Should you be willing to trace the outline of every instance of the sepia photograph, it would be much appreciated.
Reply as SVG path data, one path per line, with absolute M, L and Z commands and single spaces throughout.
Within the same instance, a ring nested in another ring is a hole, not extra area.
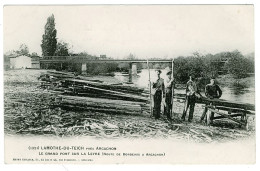
M 44 5 L 4 5 L 3 10 L 3 38 L 4 124 L 5 164 L 31 163 L 108 164 L 254 164 L 256 160 L 255 82 L 255 54 L 254 5 Z

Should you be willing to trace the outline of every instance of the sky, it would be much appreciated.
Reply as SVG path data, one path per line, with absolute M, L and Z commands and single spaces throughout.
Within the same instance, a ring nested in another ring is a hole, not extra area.
M 3 27 L 4 35 L 4 52 L 19 49 L 20 44 L 24 43 L 28 46 L 30 53 L 35 52 L 41 55 L 41 41 L 47 19 L 51 14 L 54 14 L 57 32 L 58 41 L 63 41 L 69 43 L 72 52 L 77 53 L 85 51 L 92 55 L 98 56 L 103 54 L 115 58 L 124 58 L 131 53 L 140 58 L 172 58 L 190 55 L 194 52 L 205 54 L 209 53 L 213 54 L 225 51 L 232 51 L 237 49 L 244 54 L 254 52 L 254 7 L 251 5 L 87 5 L 85 6 L 5 6 Z

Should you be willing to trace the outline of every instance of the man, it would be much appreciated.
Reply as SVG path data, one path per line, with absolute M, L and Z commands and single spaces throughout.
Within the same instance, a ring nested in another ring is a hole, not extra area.
M 154 107 L 153 112 L 155 119 L 159 119 L 160 117 L 161 107 L 162 97 L 165 93 L 164 80 L 160 77 L 161 71 L 162 70 L 156 70 L 157 78 L 157 79 L 152 85 L 153 90 L 154 94 Z
M 205 93 L 206 97 L 212 99 L 216 98 L 219 99 L 222 95 L 222 91 L 218 85 L 216 83 L 215 78 L 211 78 L 210 80 L 210 84 L 207 84 L 205 88 Z M 201 121 L 203 121 L 208 110 L 208 109 L 206 106 L 201 117 Z M 212 120 L 214 116 L 214 112 L 211 112 L 211 120 Z
M 167 76 L 165 80 L 165 102 L 166 104 L 165 109 L 164 111 L 166 115 L 168 120 L 171 120 L 171 112 L 173 112 L 172 110 L 173 98 L 172 96 L 174 92 L 173 93 L 174 83 L 174 78 L 172 78 L 172 73 L 171 71 L 167 71 L 166 76 Z
M 220 98 L 222 95 L 222 91 L 218 85 L 216 84 L 215 79 L 216 78 L 211 78 L 210 83 L 211 84 L 207 84 L 205 88 L 205 93 L 206 97 L 213 99 L 214 98 Z
M 197 96 L 201 97 L 201 95 L 199 91 L 195 82 L 194 81 L 194 77 L 192 76 L 190 76 L 190 80 L 187 82 L 186 87 L 186 100 L 184 108 L 182 117 L 181 118 L 184 122 L 185 120 L 185 119 L 188 108 L 190 108 L 189 112 L 188 121 L 191 122 L 192 122 L 194 110 L 196 99 Z

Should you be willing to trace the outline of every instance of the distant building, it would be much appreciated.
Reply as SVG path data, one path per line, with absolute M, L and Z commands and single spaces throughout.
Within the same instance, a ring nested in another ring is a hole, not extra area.
M 10 60 L 10 69 L 20 69 L 25 68 L 23 69 L 28 68 L 38 68 L 36 69 L 40 68 L 39 58 L 38 56 L 34 56 L 30 57 L 32 56 L 22 55 L 18 55 L 20 56 L 9 56 Z
M 6 70 L 10 69 L 10 58 L 8 56 L 4 55 L 4 69 Z

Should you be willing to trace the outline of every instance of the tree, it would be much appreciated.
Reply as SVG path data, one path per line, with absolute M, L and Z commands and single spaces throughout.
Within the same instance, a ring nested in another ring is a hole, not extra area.
M 35 52 L 34 52 L 30 55 L 33 56 L 40 56 Z
M 18 50 L 11 50 L 5 53 L 4 55 L 7 56 L 14 56 L 27 55 L 31 55 L 29 53 L 29 49 L 27 45 L 25 44 L 21 44 Z
M 77 54 L 74 55 L 79 56 L 83 56 L 90 60 L 96 60 L 99 58 L 97 56 L 93 56 L 89 54 L 87 53 L 89 52 L 84 51 L 82 52 L 81 52 Z
M 45 26 L 45 32 L 42 37 L 42 43 L 41 45 L 43 58 L 45 56 L 53 56 L 56 50 L 57 41 L 56 36 L 57 32 L 55 28 L 55 19 L 53 13 L 49 18 L 48 16 L 47 22 Z
M 56 56 L 69 56 L 69 52 L 68 43 L 62 42 L 58 42 L 56 48 L 56 50 L 54 54 Z
M 29 49 L 26 44 L 21 44 L 18 51 L 17 50 L 17 54 L 22 55 L 28 55 L 29 53 Z
M 237 51 L 230 52 L 230 57 L 228 61 L 225 65 L 225 69 L 227 69 L 230 74 L 231 74 L 236 78 L 242 78 L 246 77 L 248 73 L 253 71 L 254 69 L 254 63 L 248 59 L 243 56 L 240 52 L 236 50 Z
M 131 60 L 137 59 L 135 55 L 131 53 L 125 58 Z
M 17 56 L 17 51 L 13 50 L 10 50 L 5 53 L 3 54 L 6 56 Z

